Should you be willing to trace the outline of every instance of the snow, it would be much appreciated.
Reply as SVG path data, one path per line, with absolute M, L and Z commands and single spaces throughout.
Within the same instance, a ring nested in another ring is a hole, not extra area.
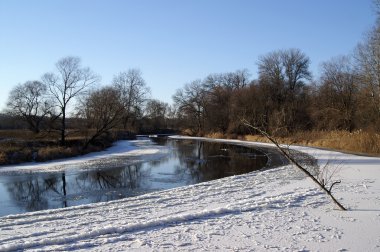
M 339 165 L 340 169 L 337 178 L 343 181 L 334 187 L 333 193 L 349 211 L 336 210 L 335 205 L 308 178 L 291 166 L 286 166 L 173 189 L 115 201 L 15 215 L 10 215 L 0 218 L 0 251 L 27 250 L 49 251 L 53 250 L 136 251 L 168 250 L 183 251 L 198 250 L 219 251 L 347 251 L 380 251 L 380 158 L 359 156 L 300 146 L 292 146 L 291 148 L 314 156 L 322 166 L 328 161 L 332 167 Z M 126 142 L 106 152 L 62 162 L 84 162 L 109 155 L 137 155 L 141 158 L 159 158 L 160 150 L 155 147 L 134 146 Z M 270 146 L 265 144 L 229 140 L 230 143 L 260 146 Z M 19 169 L 34 170 L 38 167 L 28 164 Z M 52 162 L 42 169 L 56 168 L 56 163 Z M 20 168 L 14 166 L 5 168 L 12 171 Z
M 79 165 L 82 169 L 96 167 L 94 164 L 98 161 L 104 162 L 105 160 L 119 157 L 130 158 L 130 162 L 139 162 L 138 158 L 143 156 L 143 160 L 139 161 L 146 161 L 150 159 L 155 159 L 162 156 L 165 150 L 159 146 L 152 147 L 149 140 L 138 140 L 130 141 L 125 140 L 121 141 L 118 141 L 111 147 L 103 151 L 96 152 L 76 157 L 69 158 L 45 162 L 33 162 L 17 165 L 0 166 L 0 173 L 14 173 L 37 172 L 56 172 L 64 170 L 77 169 Z

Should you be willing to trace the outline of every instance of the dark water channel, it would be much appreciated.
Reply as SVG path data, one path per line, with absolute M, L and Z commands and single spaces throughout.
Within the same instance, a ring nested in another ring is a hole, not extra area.
M 139 195 L 149 192 L 178 187 L 245 173 L 263 168 L 267 163 L 268 159 L 264 152 L 247 147 L 202 141 L 180 140 L 169 140 L 165 138 L 152 139 L 152 144 L 165 145 L 170 149 L 169 154 L 157 160 L 137 163 L 130 165 L 121 165 L 109 167 L 101 167 L 96 169 L 84 170 L 78 165 L 78 170 L 72 169 L 62 172 L 46 173 L 0 174 L 0 216 L 39 210 L 65 207 L 112 200 Z

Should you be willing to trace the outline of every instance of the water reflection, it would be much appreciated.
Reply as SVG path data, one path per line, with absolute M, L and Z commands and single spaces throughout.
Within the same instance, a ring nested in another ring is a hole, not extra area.
M 18 176 L 13 177 L 10 182 L 6 184 L 9 195 L 12 200 L 13 200 L 14 204 L 20 208 L 23 208 L 27 211 L 31 211 L 47 209 L 49 205 L 49 197 L 56 195 L 61 197 L 66 195 L 65 186 L 65 173 L 60 174 L 47 174 L 44 176 L 36 176 L 32 175 Z M 58 207 L 67 207 L 67 202 L 64 199 Z
M 162 139 L 155 139 L 152 144 L 166 145 L 171 150 L 169 154 L 163 158 L 153 161 L 128 165 L 123 165 L 123 160 L 117 159 L 113 164 L 109 159 L 106 163 L 112 168 L 105 167 L 104 163 L 95 170 L 84 170 L 79 166 L 77 170 L 57 173 L 36 173 L 0 176 L 0 204 L 5 207 L 0 208 L 0 216 L 16 213 L 71 206 L 89 203 L 106 201 L 138 195 L 152 191 L 165 189 L 217 179 L 225 177 L 249 172 L 264 167 L 268 159 L 263 153 L 253 149 L 241 146 L 235 146 L 217 143 L 184 140 L 178 141 Z
M 265 166 L 267 159 L 263 153 L 256 150 L 241 146 L 237 146 L 215 143 L 198 141 L 186 145 L 178 144 L 177 147 L 180 151 L 177 152 L 179 161 L 179 164 L 175 166 L 175 171 L 178 176 L 187 181 L 187 184 L 192 184 L 221 178 L 233 175 L 238 175 L 259 169 Z

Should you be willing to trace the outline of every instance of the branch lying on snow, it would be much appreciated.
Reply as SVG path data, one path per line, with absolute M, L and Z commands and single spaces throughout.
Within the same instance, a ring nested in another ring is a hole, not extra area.
M 339 208 L 341 210 L 346 210 L 346 208 L 338 202 L 332 194 L 331 191 L 334 185 L 338 184 L 342 181 L 336 181 L 332 183 L 329 189 L 326 188 L 326 185 L 324 181 L 320 181 L 311 174 L 308 170 L 303 167 L 288 153 L 280 146 L 278 142 L 267 133 L 259 128 L 251 125 L 247 120 L 243 119 L 242 118 L 241 122 L 248 127 L 253 129 L 257 131 L 273 143 L 282 154 L 293 164 L 304 173 L 314 181 L 332 200 Z

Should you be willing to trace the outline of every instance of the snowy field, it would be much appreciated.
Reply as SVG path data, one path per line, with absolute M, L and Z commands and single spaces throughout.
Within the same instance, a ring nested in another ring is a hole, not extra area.
M 8 216 L 0 218 L 0 251 L 27 250 L 50 251 L 68 250 L 127 251 L 188 251 L 192 250 L 205 251 L 310 251 L 380 251 L 380 158 L 358 156 L 311 148 L 294 146 L 296 150 L 313 155 L 322 166 L 329 160 L 331 167 L 340 166 L 340 172 L 335 176 L 343 182 L 335 187 L 333 192 L 349 211 L 339 211 L 321 191 L 307 178 L 290 165 L 260 172 L 256 172 L 174 189 L 152 193 L 133 198 L 61 209 L 51 210 Z M 105 152 L 63 162 L 87 162 L 112 155 L 134 155 L 140 158 L 159 158 L 165 150 L 153 147 L 135 146 L 123 144 Z M 57 169 L 62 166 L 52 162 L 41 166 L 29 164 L 19 167 L 0 168 L 0 172 L 13 172 L 19 169 L 32 172 L 36 170 Z M 232 139 L 230 142 L 244 143 Z M 256 143 L 255 145 L 269 145 Z

